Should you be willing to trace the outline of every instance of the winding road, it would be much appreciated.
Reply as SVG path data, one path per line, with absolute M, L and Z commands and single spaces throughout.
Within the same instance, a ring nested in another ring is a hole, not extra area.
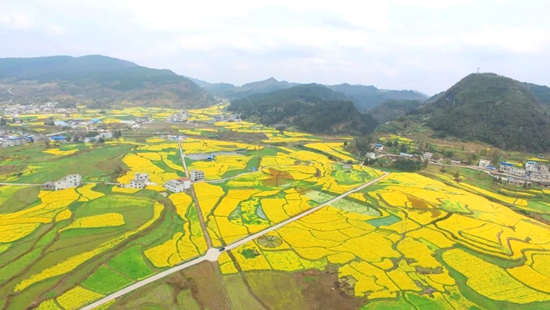
M 209 247 L 209 249 L 205 255 L 187 262 L 135 283 L 127 287 L 109 295 L 85 307 L 81 308 L 81 310 L 91 310 L 95 308 L 131 292 L 148 284 L 177 272 L 206 261 L 216 262 L 222 251 L 215 248 Z M 298 220 L 340 200 L 351 194 L 361 190 L 378 182 L 390 174 L 385 172 L 384 175 L 357 187 L 326 202 L 291 218 L 255 234 L 249 236 L 226 246 L 223 251 L 226 251 L 234 249 L 244 244 L 269 233 L 282 227 Z M 204 219 L 201 215 L 199 218 Z

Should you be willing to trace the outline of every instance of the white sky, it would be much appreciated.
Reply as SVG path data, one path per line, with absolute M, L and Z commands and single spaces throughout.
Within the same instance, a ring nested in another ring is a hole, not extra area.
M 414 89 L 431 95 L 444 90 L 479 67 L 482 72 L 492 72 L 539 84 L 550 85 L 550 1 L 544 0 L 452 0 L 326 1 L 320 0 L 234 1 L 185 1 L 159 0 L 151 1 L 129 0 L 19 0 L 0 2 L 0 57 L 21 57 L 100 54 L 129 60 L 145 66 L 170 69 L 179 74 L 191 76 L 211 82 L 228 82 L 236 85 L 272 77 L 293 82 L 335 84 L 344 83 L 374 85 L 380 88 L 399 89 Z

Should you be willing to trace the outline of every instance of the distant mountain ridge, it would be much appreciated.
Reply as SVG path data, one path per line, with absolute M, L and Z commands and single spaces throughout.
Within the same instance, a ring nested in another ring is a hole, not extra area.
M 306 132 L 317 134 L 352 134 L 359 135 L 372 132 L 378 123 L 369 116 L 358 112 L 354 105 L 344 94 L 334 91 L 323 85 L 315 84 L 305 84 L 261 94 L 254 94 L 245 98 L 232 100 L 228 110 L 241 114 L 243 118 L 259 122 L 266 125 L 278 127 L 293 127 Z
M 542 104 L 540 98 L 546 98 L 547 91 L 545 87 L 532 84 L 525 84 L 509 78 L 490 73 L 470 74 L 446 91 L 431 98 L 418 112 L 424 115 L 430 115 L 427 124 L 438 132 L 467 140 L 476 140 L 488 143 L 504 149 L 523 151 L 538 152 L 550 150 L 550 124 L 549 107 Z M 533 89 L 539 93 L 539 98 L 534 94 Z
M 202 89 L 190 80 L 171 71 L 147 68 L 128 61 L 97 55 L 79 57 L 61 56 L 30 58 L 6 58 L 0 59 L 0 81 L 19 96 L 15 99 L 25 103 L 34 100 L 55 100 L 60 98 L 64 100 L 107 107 L 112 104 L 124 103 L 129 104 L 151 106 L 157 105 L 178 107 L 191 106 L 196 107 L 210 105 L 215 101 Z M 5 101 L 14 99 L 6 91 L 0 93 L 0 100 Z
M 328 88 L 334 91 L 342 93 L 348 97 L 344 100 L 349 100 L 353 102 L 358 110 L 362 112 L 369 110 L 388 100 L 413 100 L 424 101 L 429 97 L 419 92 L 410 90 L 389 90 L 379 89 L 373 86 L 359 85 L 353 85 L 345 83 L 337 85 L 324 85 Z M 291 83 L 284 81 L 279 81 L 272 77 L 266 80 L 245 84 L 239 87 L 226 83 L 217 83 L 213 84 L 199 80 L 193 80 L 211 94 L 215 96 L 231 99 L 238 99 L 258 93 L 268 93 L 276 90 L 285 89 L 299 85 L 305 85 L 297 83 Z
M 327 86 L 331 89 L 342 93 L 349 97 L 351 101 L 353 101 L 359 111 L 362 112 L 367 111 L 379 105 L 388 100 L 416 100 L 422 102 L 429 98 L 427 96 L 419 92 L 410 90 L 387 90 L 379 89 L 371 85 L 370 86 L 360 85 L 351 85 L 346 83 L 337 85 Z
M 241 86 L 237 86 L 227 83 L 219 83 L 211 84 L 206 82 L 200 87 L 202 87 L 213 96 L 224 97 L 230 99 L 238 99 L 258 93 L 268 93 L 276 90 L 289 88 L 300 84 L 295 83 L 291 83 L 284 81 L 279 81 L 272 77 L 271 78 L 264 80 L 245 84 Z

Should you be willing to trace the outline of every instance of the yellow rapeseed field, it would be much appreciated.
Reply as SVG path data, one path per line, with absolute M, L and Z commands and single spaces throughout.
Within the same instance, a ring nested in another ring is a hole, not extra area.
M 550 295 L 532 289 L 515 279 L 504 270 L 460 249 L 453 249 L 447 251 L 443 254 L 443 258 L 450 267 L 456 270 L 468 278 L 467 283 L 470 287 L 478 293 L 494 300 L 507 301 L 520 304 L 524 304 L 550 300 Z
M 62 306 L 65 310 L 69 310 L 78 309 L 87 304 L 101 298 L 105 296 L 103 295 L 83 288 L 79 286 L 77 286 L 67 291 L 60 296 L 56 298 L 57 303 Z
M 117 213 L 107 213 L 105 214 L 97 215 L 78 218 L 69 225 L 60 230 L 59 232 L 71 229 L 82 228 L 91 228 L 108 227 L 121 226 L 125 224 L 124 218 L 121 214 Z
M 60 156 L 65 156 L 73 154 L 79 151 L 77 150 L 79 149 L 75 149 L 63 151 L 59 149 L 46 149 L 48 150 L 44 150 L 43 152 L 48 154 Z

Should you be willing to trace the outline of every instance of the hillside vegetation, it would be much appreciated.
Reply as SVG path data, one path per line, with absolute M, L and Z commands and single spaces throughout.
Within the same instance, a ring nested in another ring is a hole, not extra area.
M 397 118 L 404 116 L 409 112 L 414 110 L 420 107 L 422 103 L 416 100 L 387 100 L 378 106 L 368 111 L 367 114 L 371 115 L 375 120 L 382 124 Z
M 460 81 L 436 99 L 426 105 L 420 110 L 421 114 L 430 115 L 427 124 L 442 135 L 451 135 L 466 140 L 476 140 L 492 144 L 503 149 L 537 152 L 550 150 L 550 118 L 546 109 L 530 89 L 523 84 L 512 79 L 494 74 L 471 74 Z
M 99 107 L 108 107 L 113 104 L 122 103 L 133 105 L 180 107 L 189 106 L 205 106 L 210 104 L 214 101 L 204 90 L 187 78 L 180 76 L 169 70 L 162 70 L 146 68 L 127 61 L 96 55 L 78 57 L 61 56 L 30 58 L 8 58 L 0 59 L 0 80 L 11 92 L 0 91 L 0 101 L 10 101 L 20 103 L 32 103 L 38 101 L 58 100 L 62 98 L 80 104 L 86 104 Z
M 322 85 L 314 84 L 307 84 L 265 94 L 257 94 L 241 99 L 232 101 L 228 110 L 241 114 L 243 118 L 256 120 L 266 125 L 271 125 L 279 127 L 288 127 L 292 126 L 307 132 L 319 134 L 334 134 L 338 133 L 351 134 L 365 134 L 373 131 L 377 123 L 372 117 L 359 113 L 351 101 L 346 101 L 347 97 L 341 93 L 335 92 Z

